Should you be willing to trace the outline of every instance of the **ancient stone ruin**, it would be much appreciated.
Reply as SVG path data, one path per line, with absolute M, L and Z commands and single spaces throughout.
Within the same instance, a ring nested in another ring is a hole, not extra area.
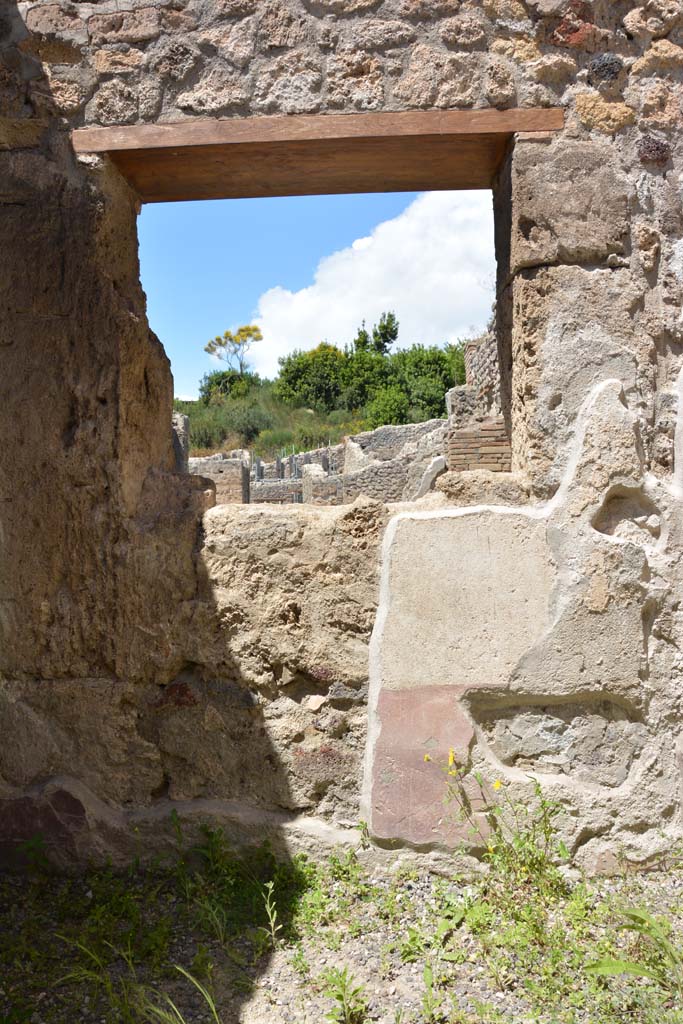
M 10 861 L 28 836 L 43 833 L 52 859 L 63 864 L 164 848 L 173 807 L 187 820 L 220 819 L 236 842 L 264 836 L 311 847 L 345 840 L 360 817 L 378 845 L 426 850 L 467 840 L 443 805 L 443 765 L 451 748 L 458 763 L 530 794 L 532 774 L 563 807 L 560 830 L 579 865 L 608 871 L 618 857 L 641 863 L 681 838 L 683 458 L 682 207 L 683 19 L 680 0 L 40 0 L 5 0 L 0 13 L 0 407 L 5 441 L 0 454 L 0 855 Z M 504 437 L 482 431 L 472 449 L 510 443 L 510 471 L 466 468 L 457 437 L 449 437 L 449 468 L 426 495 L 397 509 L 367 496 L 341 505 L 215 505 L 215 483 L 185 471 L 171 438 L 172 377 L 161 343 L 149 330 L 139 278 L 135 221 L 142 200 L 450 187 L 493 189 L 498 263 L 496 337 Z
M 511 472 L 511 454 L 507 428 L 501 413 L 500 373 L 495 333 L 491 332 L 466 344 L 466 384 L 452 388 L 445 396 L 448 418 L 401 425 L 388 425 L 344 438 L 342 443 L 279 457 L 266 463 L 246 449 L 187 459 L 189 418 L 174 413 L 173 428 L 178 470 L 204 476 L 216 484 L 216 504 L 270 503 L 281 504 L 301 503 L 323 505 L 349 504 L 360 496 L 388 503 L 417 500 L 433 489 L 439 476 L 447 469 L 455 471 L 482 469 L 494 472 Z

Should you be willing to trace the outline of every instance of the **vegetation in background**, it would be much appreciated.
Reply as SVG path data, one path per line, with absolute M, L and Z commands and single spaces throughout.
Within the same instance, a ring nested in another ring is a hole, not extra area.
M 398 338 L 399 324 L 393 312 L 386 312 L 369 331 L 363 322 L 350 346 L 342 348 L 323 342 L 310 351 L 296 351 L 280 359 L 280 372 L 274 381 L 265 380 L 249 370 L 248 355 L 251 346 L 262 338 L 257 326 L 247 325 L 210 341 L 205 350 L 225 360 L 230 368 L 209 373 L 201 380 L 199 402 L 175 401 L 174 408 L 190 417 L 190 441 L 193 452 L 244 447 L 252 447 L 257 454 L 269 459 L 284 451 L 300 451 L 339 442 L 344 436 L 381 425 L 415 422 L 445 416 L 445 391 L 465 381 L 463 342 L 440 347 L 416 344 L 407 349 L 391 350 Z
M 262 333 L 258 325 L 243 325 L 233 332 L 226 330 L 222 336 L 217 336 L 206 344 L 205 350 L 208 354 L 216 356 L 227 363 L 230 368 L 240 376 L 244 375 L 248 366 L 248 354 L 254 343 L 262 340 Z

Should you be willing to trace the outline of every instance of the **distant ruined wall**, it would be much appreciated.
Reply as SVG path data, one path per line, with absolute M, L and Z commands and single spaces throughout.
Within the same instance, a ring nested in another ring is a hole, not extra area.
M 250 499 L 250 479 L 249 468 L 241 458 L 228 458 L 211 456 L 203 458 L 192 458 L 188 460 L 188 472 L 207 478 L 214 482 L 216 490 L 216 504 L 249 503 Z
M 270 503 L 287 504 L 300 501 L 300 497 L 303 492 L 303 483 L 301 478 L 289 478 L 280 480 L 268 479 L 257 482 L 250 482 L 250 502 L 255 503 Z
M 350 441 L 359 447 L 365 457 L 386 461 L 393 459 L 402 455 L 407 445 L 415 444 L 427 435 L 432 433 L 445 423 L 440 418 L 416 423 L 382 426 L 370 431 L 351 436 Z
M 558 827 L 578 861 L 589 870 L 609 870 L 619 857 L 641 863 L 681 839 L 681 559 L 683 304 L 681 177 L 683 170 L 683 13 L 677 0 L 120 0 L 93 2 L 6 0 L 0 12 L 0 533 L 0 856 L 10 858 L 28 836 L 43 833 L 51 856 L 69 864 L 132 854 L 133 826 L 151 853 L 164 840 L 171 808 L 226 819 L 236 839 L 266 831 L 311 845 L 343 838 L 343 823 L 362 815 L 378 842 L 422 848 L 467 840 L 443 822 L 443 762 L 452 747 L 461 763 L 526 794 L 531 770 L 563 808 Z M 405 509 L 391 520 L 378 502 L 328 508 L 212 508 L 215 486 L 205 478 L 178 473 L 171 438 L 172 380 L 161 342 L 149 331 L 137 257 L 137 197 L 105 158 L 74 156 L 69 133 L 75 126 L 152 124 L 188 118 L 561 106 L 566 126 L 559 133 L 516 135 L 494 184 L 497 279 L 496 325 L 501 396 L 514 473 L 495 490 L 485 472 L 463 477 L 458 506 Z
M 338 505 L 343 503 L 343 477 L 338 474 L 328 474 L 320 466 L 306 466 L 302 480 L 302 500 L 303 504 L 328 505 Z
M 299 501 L 320 505 L 349 504 L 361 495 L 387 503 L 413 498 L 427 465 L 433 457 L 444 452 L 447 421 L 436 419 L 419 423 L 384 426 L 346 438 L 342 444 L 300 453 L 271 463 L 255 464 L 252 474 L 251 502 L 275 502 Z
M 391 459 L 355 472 L 347 474 L 343 477 L 343 493 L 345 502 L 351 501 L 361 494 L 383 501 L 400 501 L 406 484 L 407 468 L 405 461 L 400 459 Z

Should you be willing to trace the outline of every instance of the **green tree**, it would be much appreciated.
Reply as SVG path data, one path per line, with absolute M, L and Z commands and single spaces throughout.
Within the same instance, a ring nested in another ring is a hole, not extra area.
M 358 329 L 356 336 L 352 344 L 354 352 L 366 352 L 370 349 L 371 341 L 370 335 L 366 328 L 364 319 L 361 325 Z
M 200 382 L 199 389 L 199 396 L 204 405 L 208 405 L 229 397 L 237 398 L 246 396 L 252 388 L 260 387 L 261 381 L 258 375 L 246 372 L 242 375 L 235 369 L 213 371 L 204 375 Z
M 389 384 L 391 377 L 391 361 L 384 357 L 372 351 L 363 349 L 353 351 L 347 354 L 343 388 L 340 394 L 340 404 L 346 409 L 350 411 L 362 409 L 377 393 Z
M 372 348 L 375 353 L 386 356 L 397 339 L 399 330 L 399 322 L 393 312 L 383 312 L 377 325 L 374 325 L 372 331 Z
M 368 425 L 371 429 L 388 424 L 402 424 L 408 422 L 410 408 L 408 399 L 404 391 L 395 384 L 379 392 L 368 405 L 366 410 Z
M 407 397 L 413 419 L 420 420 L 443 416 L 445 412 L 445 392 L 454 385 L 453 370 L 453 358 L 444 349 L 437 346 L 414 345 L 408 349 L 399 350 L 390 357 L 392 365 L 392 379 Z
M 445 351 L 449 359 L 451 368 L 453 382 L 451 386 L 465 385 L 466 379 L 464 349 L 464 341 L 458 341 L 454 343 L 450 343 L 445 346 Z
M 334 346 L 324 342 L 309 351 L 296 351 L 280 359 L 280 372 L 274 388 L 276 397 L 290 405 L 310 407 L 318 411 L 329 411 L 337 407 L 344 382 L 349 355 Z
M 254 343 L 262 340 L 262 333 L 259 327 L 255 325 L 242 325 L 234 333 L 228 330 L 221 336 L 217 336 L 205 345 L 205 350 L 209 355 L 214 355 L 223 360 L 242 377 L 246 372 L 248 366 L 247 357 L 251 348 Z

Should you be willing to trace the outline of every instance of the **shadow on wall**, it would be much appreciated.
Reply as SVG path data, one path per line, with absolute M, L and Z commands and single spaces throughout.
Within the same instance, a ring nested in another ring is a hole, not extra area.
M 0 12 L 0 237 L 10 258 L 0 259 L 0 424 L 5 438 L 0 465 L 0 864 L 21 869 L 30 842 L 41 836 L 47 856 L 62 871 L 111 856 L 120 866 L 140 854 L 161 852 L 173 844 L 172 808 L 186 820 L 190 841 L 203 817 L 225 825 L 235 842 L 252 843 L 266 833 L 284 855 L 283 826 L 294 814 L 286 774 L 267 733 L 260 699 L 228 652 L 239 623 L 217 613 L 212 586 L 201 560 L 201 516 L 206 504 L 206 481 L 175 475 L 171 436 L 172 377 L 162 346 L 148 328 L 137 260 L 136 199 L 113 170 L 79 165 L 68 147 L 42 63 L 66 56 L 47 32 L 29 35 L 13 0 Z

